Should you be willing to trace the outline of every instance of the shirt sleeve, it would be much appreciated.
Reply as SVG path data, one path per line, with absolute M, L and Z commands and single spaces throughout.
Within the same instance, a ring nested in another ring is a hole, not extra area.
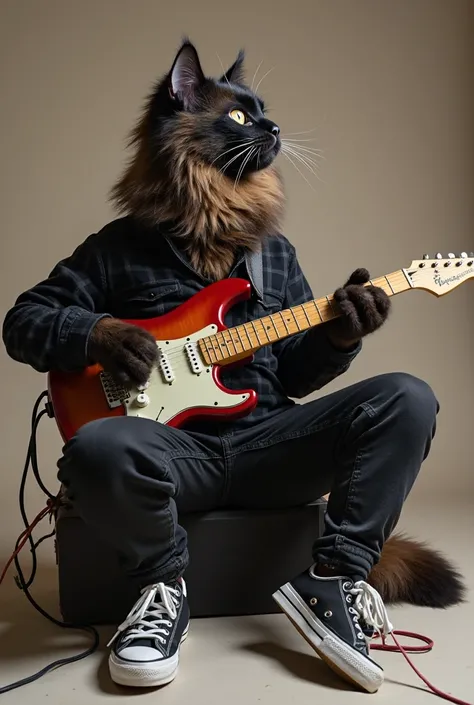
M 335 348 L 328 339 L 324 325 L 320 325 L 274 344 L 274 349 L 278 359 L 278 377 L 287 395 L 294 398 L 301 398 L 321 388 L 340 375 L 346 372 L 353 360 L 361 350 L 361 342 L 350 351 L 342 351 Z M 313 299 L 313 294 L 304 274 L 298 262 L 294 248 L 291 247 L 289 271 L 283 307 L 287 308 L 307 302 Z
M 58 263 L 47 279 L 20 295 L 12 309 L 7 313 L 3 326 L 3 339 L 8 353 L 13 359 L 30 365 L 39 372 L 46 372 L 54 369 L 67 371 L 81 368 L 88 364 L 87 351 L 88 338 L 96 322 L 108 314 L 103 312 L 106 289 L 105 273 L 100 254 L 95 245 L 95 236 L 92 235 L 69 257 Z

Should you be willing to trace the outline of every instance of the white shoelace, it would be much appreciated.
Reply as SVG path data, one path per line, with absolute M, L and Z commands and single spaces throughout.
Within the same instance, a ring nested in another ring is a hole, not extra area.
M 162 644 L 167 643 L 164 637 L 168 636 L 173 625 L 170 620 L 176 619 L 180 592 L 164 583 L 157 583 L 144 588 L 141 592 L 141 596 L 134 606 L 125 620 L 119 627 L 107 646 L 111 645 L 122 632 L 130 630 L 124 639 L 124 643 L 139 638 L 150 638 L 158 640 Z
M 394 628 L 389 619 L 388 614 L 380 594 L 370 585 L 364 581 L 359 581 L 355 583 L 353 588 L 347 591 L 355 597 L 354 606 L 354 611 L 358 614 L 357 623 L 361 618 L 367 626 L 372 627 L 379 636 L 386 636 L 392 633 Z

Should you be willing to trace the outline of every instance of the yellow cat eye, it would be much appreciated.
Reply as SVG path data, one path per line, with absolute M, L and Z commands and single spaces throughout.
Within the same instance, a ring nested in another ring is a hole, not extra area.
M 232 119 L 236 122 L 241 125 L 245 125 L 250 123 L 246 115 L 243 111 L 238 109 L 230 110 L 229 117 Z

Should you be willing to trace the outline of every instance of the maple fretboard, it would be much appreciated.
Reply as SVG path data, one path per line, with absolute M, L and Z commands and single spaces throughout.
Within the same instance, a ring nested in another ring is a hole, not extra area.
M 332 295 L 310 301 L 225 330 L 203 338 L 199 342 L 199 347 L 206 364 L 226 365 L 252 354 L 260 348 L 264 346 L 329 321 L 339 316 L 338 307 Z M 381 288 L 390 296 L 400 293 L 412 287 L 403 269 L 390 274 L 373 280 L 367 283 Z

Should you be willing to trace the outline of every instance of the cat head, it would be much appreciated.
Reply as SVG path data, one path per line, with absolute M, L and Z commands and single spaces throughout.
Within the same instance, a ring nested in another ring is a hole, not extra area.
M 156 158 L 180 152 L 184 138 L 189 153 L 233 179 L 244 178 L 250 173 L 266 168 L 273 162 L 281 147 L 279 127 L 265 116 L 264 102 L 244 83 L 244 52 L 240 51 L 235 63 L 219 78 L 209 78 L 204 75 L 197 51 L 189 41 L 185 41 L 178 52 L 170 71 L 159 83 L 149 101 L 150 120 L 149 124 L 150 136 L 157 149 Z
M 211 244 L 223 243 L 230 259 L 232 246 L 250 246 L 266 234 L 277 231 L 283 211 L 282 182 L 273 163 L 281 148 L 279 127 L 266 117 L 263 101 L 244 83 L 244 55 L 241 51 L 232 65 L 219 79 L 204 76 L 197 50 L 188 40 L 180 48 L 167 74 L 154 86 L 131 138 L 134 154 L 128 166 L 112 191 L 112 199 L 119 210 L 151 223 L 172 223 L 174 233 L 188 237 L 193 247 L 201 246 L 202 260 L 216 259 L 219 255 L 210 253 Z

